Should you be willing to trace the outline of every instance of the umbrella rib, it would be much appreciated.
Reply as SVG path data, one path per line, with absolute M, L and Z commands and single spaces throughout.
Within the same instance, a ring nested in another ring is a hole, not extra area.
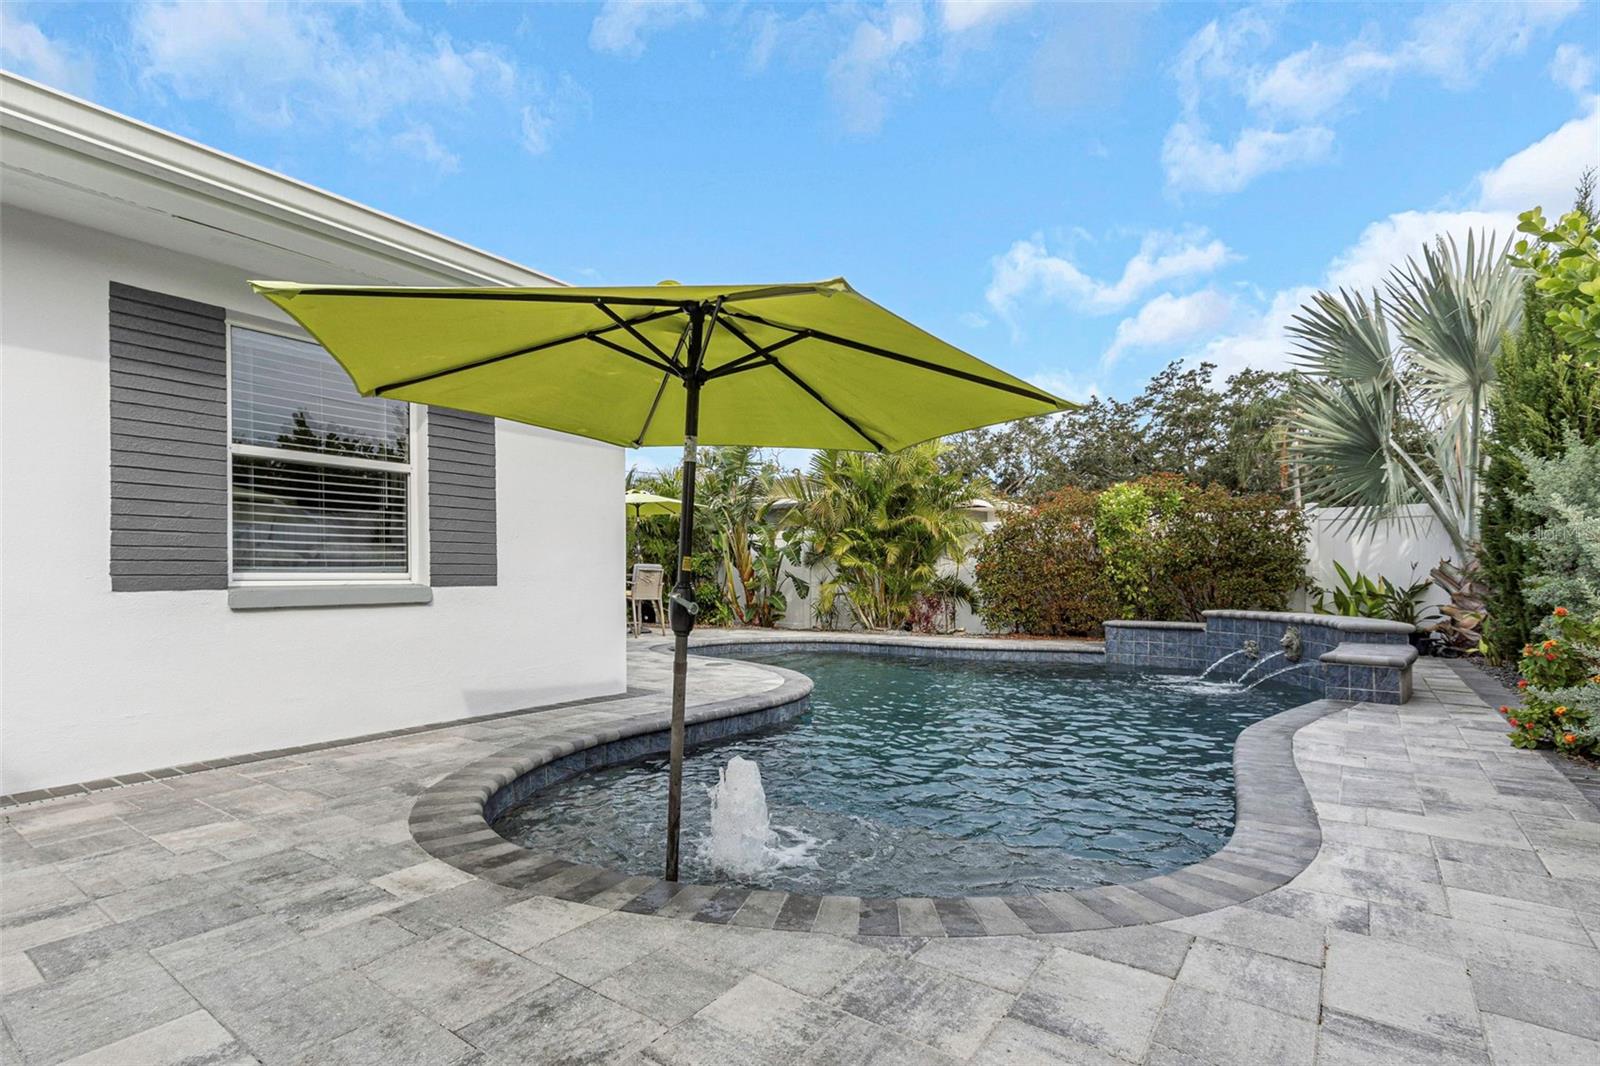
M 818 391 L 796 373 L 772 356 L 769 345 L 766 349 L 759 346 L 731 321 L 723 321 L 723 327 L 752 349 L 752 355 L 758 356 L 766 363 L 774 367 L 863 439 L 869 443 L 879 452 L 887 451 L 884 445 L 863 430 L 858 424 L 821 396 Z M 792 342 L 801 338 L 797 336 L 788 339 Z
M 663 374 L 661 381 L 656 392 L 648 413 L 639 433 L 632 443 L 636 447 L 642 446 L 642 442 L 652 423 L 671 375 Z
M 644 355 L 633 351 L 603 336 L 595 336 L 588 338 L 596 343 L 639 362 L 654 369 L 660 370 L 669 375 L 673 375 L 677 373 L 676 369 L 668 364 L 659 362 Z
M 725 316 L 738 318 L 819 340 L 960 379 L 1017 395 L 1056 407 L 1060 402 L 1046 394 L 1008 383 L 992 380 L 981 376 L 847 338 L 813 329 L 792 327 L 744 312 L 726 311 Z
M 377 386 L 372 391 L 373 395 L 381 395 L 394 390 L 428 382 L 454 374 L 586 339 L 597 339 L 600 334 L 614 331 L 620 327 L 614 324 L 545 341 L 435 372 Z M 656 311 L 628 320 L 636 324 L 674 316 L 683 312 L 675 308 L 671 310 Z M 668 368 L 670 373 L 676 373 L 676 369 Z
M 634 446 L 640 446 L 652 423 L 671 374 L 664 374 L 639 434 L 634 440 Z M 672 366 L 683 370 L 679 357 L 687 343 L 692 327 L 692 323 L 686 323 L 684 328 L 680 331 L 677 343 L 669 360 Z M 682 377 L 681 371 L 678 377 Z
M 602 300 L 596 300 L 595 304 L 604 313 L 625 330 L 665 364 L 675 362 L 654 343 L 637 330 L 633 324 L 620 316 Z
M 804 334 L 796 334 L 764 347 L 758 347 L 746 355 L 729 362 L 707 374 L 707 380 L 712 380 L 728 375 L 769 365 L 762 357 L 804 339 Z M 748 344 L 752 343 L 749 338 L 733 330 L 729 330 Z

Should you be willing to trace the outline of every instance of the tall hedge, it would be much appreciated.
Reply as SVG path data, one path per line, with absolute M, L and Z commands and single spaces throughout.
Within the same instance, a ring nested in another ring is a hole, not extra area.
M 1306 567 L 1304 517 L 1273 494 L 1234 494 L 1216 485 L 1203 489 L 1175 477 L 1159 475 L 1092 493 L 1071 489 L 1051 495 L 1034 508 L 1010 514 L 982 545 L 975 559 L 979 613 L 991 630 L 1051 636 L 1100 634 L 1107 618 L 1199 620 L 1204 610 L 1224 608 L 1282 610 L 1302 580 Z
M 1513 662 L 1546 612 L 1528 602 L 1524 588 L 1530 564 L 1527 540 L 1545 521 L 1525 506 L 1530 489 L 1526 465 L 1518 453 L 1549 459 L 1562 453 L 1564 434 L 1572 432 L 1585 444 L 1600 440 L 1600 366 L 1576 358 L 1562 345 L 1546 320 L 1546 298 L 1530 282 L 1525 290 L 1525 308 L 1519 333 L 1504 345 L 1497 362 L 1498 389 L 1491 405 L 1492 427 L 1486 446 L 1488 463 L 1483 482 L 1484 495 L 1480 523 L 1482 577 L 1489 589 L 1486 641 L 1491 659 Z

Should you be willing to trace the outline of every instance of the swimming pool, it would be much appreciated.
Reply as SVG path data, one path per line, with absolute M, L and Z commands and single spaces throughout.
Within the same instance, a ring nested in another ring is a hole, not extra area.
M 995 895 L 1122 883 L 1198 862 L 1224 845 L 1234 824 L 1233 744 L 1243 727 L 1305 701 L 1304 693 L 1270 684 L 1249 691 L 1169 673 L 817 652 L 772 654 L 751 650 L 737 657 L 797 669 L 816 681 L 809 714 L 787 727 L 698 750 L 685 759 L 684 880 L 733 882 L 794 892 L 872 897 Z M 631 873 L 656 873 L 663 857 L 664 760 L 653 759 L 583 775 L 537 794 L 496 821 L 500 834 L 542 852 Z M 756 761 L 761 770 L 779 859 L 759 872 L 736 877 L 712 867 L 706 842 L 717 772 L 735 755 Z

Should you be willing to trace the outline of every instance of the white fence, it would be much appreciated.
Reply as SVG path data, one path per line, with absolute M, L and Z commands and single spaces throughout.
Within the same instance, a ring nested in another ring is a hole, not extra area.
M 1340 584 L 1333 564 L 1337 562 L 1353 575 L 1360 572 L 1376 580 L 1379 576 L 1402 586 L 1426 578 L 1433 567 L 1455 555 L 1452 544 L 1425 505 L 1407 507 L 1398 518 L 1370 527 L 1346 524 L 1347 509 L 1308 508 L 1307 578 L 1329 590 Z M 816 570 L 798 572 L 811 589 L 810 598 L 799 598 L 790 585 L 783 588 L 790 604 L 779 625 L 786 628 L 818 628 L 819 622 L 815 604 L 815 587 L 824 575 Z M 988 632 L 972 608 L 962 605 L 957 608 L 956 627 L 971 633 Z M 1423 599 L 1424 606 L 1438 606 L 1449 599 L 1436 585 L 1430 585 Z M 1290 609 L 1309 610 L 1311 601 L 1306 589 L 1300 589 L 1291 598 Z M 841 604 L 835 626 L 851 629 L 851 618 Z M 974 580 L 970 561 L 962 568 L 961 575 L 969 584 Z
M 1427 578 L 1430 571 L 1442 560 L 1455 560 L 1455 550 L 1429 509 L 1421 504 L 1406 507 L 1398 518 L 1371 527 L 1347 524 L 1348 508 L 1309 508 L 1308 577 L 1325 588 L 1335 588 L 1339 583 L 1333 564 L 1337 562 L 1353 575 L 1358 572 L 1403 586 Z M 1450 601 L 1445 593 L 1436 585 L 1430 585 L 1422 603 L 1433 607 Z

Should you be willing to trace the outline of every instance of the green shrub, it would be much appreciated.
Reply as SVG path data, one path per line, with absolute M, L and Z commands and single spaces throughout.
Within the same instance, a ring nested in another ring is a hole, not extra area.
M 1480 557 L 1483 580 L 1488 589 L 1485 650 L 1493 660 L 1504 662 L 1516 659 L 1519 648 L 1529 640 L 1544 611 L 1528 600 L 1522 585 L 1530 562 L 1526 537 L 1543 525 L 1543 518 L 1524 506 L 1530 490 L 1527 470 L 1519 452 L 1547 458 L 1560 454 L 1568 431 L 1587 444 L 1600 440 L 1600 361 L 1578 359 L 1563 345 L 1547 321 L 1546 306 L 1550 300 L 1530 282 L 1525 290 L 1525 309 L 1520 331 L 1504 345 L 1497 361 L 1498 388 L 1491 405 L 1493 428 L 1487 443 L 1488 463 L 1484 478 Z
M 1235 494 L 1215 485 L 1202 489 L 1176 480 L 1174 505 L 1159 528 L 1151 585 L 1155 591 L 1147 618 L 1200 621 L 1202 611 L 1213 609 L 1284 610 L 1290 596 L 1301 583 L 1306 569 L 1306 526 L 1303 514 L 1272 493 Z
M 1095 540 L 1094 525 L 1096 494 L 1067 488 L 1046 497 L 1037 507 L 1011 513 L 980 543 L 975 560 L 978 612 L 990 630 L 1051 636 L 1100 635 L 1102 622 L 1116 613 L 1116 596 L 1106 576 Z
M 1528 549 L 1528 567 L 1522 583 L 1528 600 L 1548 606 L 1563 606 L 1584 618 L 1600 616 L 1600 442 L 1584 443 L 1572 431 L 1564 438 L 1564 451 L 1551 458 L 1541 458 L 1528 451 L 1518 454 L 1528 471 L 1528 492 L 1523 501 L 1523 507 L 1543 521 L 1536 531 L 1517 535 L 1517 540 Z
M 1508 735 L 1516 747 L 1530 748 L 1548 743 L 1563 751 L 1588 754 L 1600 746 L 1600 737 L 1595 730 L 1600 723 L 1600 615 L 1586 621 L 1559 605 L 1539 629 L 1543 639 L 1522 648 L 1519 687 L 1524 693 L 1524 705 L 1516 710 L 1504 705 L 1500 709 L 1513 731 Z
M 1236 495 L 1216 486 L 1202 489 L 1173 476 L 1157 476 L 1112 487 L 1098 494 L 1069 489 L 1053 495 L 1034 509 L 1009 515 L 985 541 L 977 556 L 977 595 L 980 615 L 991 629 L 1045 635 L 1098 634 L 1105 618 L 1198 620 L 1207 609 L 1283 609 L 1305 570 L 1305 522 L 1300 514 L 1269 493 Z

